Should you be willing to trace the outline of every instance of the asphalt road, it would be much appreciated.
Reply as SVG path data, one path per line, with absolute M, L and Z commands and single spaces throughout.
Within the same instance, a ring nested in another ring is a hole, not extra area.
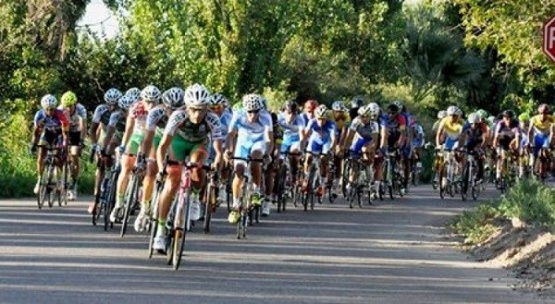
M 345 203 L 316 205 L 316 210 L 307 213 L 292 208 L 284 214 L 273 213 L 259 225 L 251 228 L 247 239 L 236 240 L 234 227 L 226 223 L 224 208 L 218 210 L 211 234 L 206 235 L 197 226 L 189 236 L 182 268 L 176 272 L 170 269 L 161 255 L 149 260 L 147 254 L 147 236 L 131 232 L 121 240 L 118 228 L 108 232 L 91 225 L 84 199 L 66 206 L 38 210 L 33 199 L 0 201 L 0 303 L 149 303 L 463 303 L 548 303 L 532 294 L 513 291 L 510 286 L 516 282 L 507 270 L 490 268 L 473 261 L 455 248 L 442 233 L 444 224 L 452 216 L 470 205 L 457 199 L 442 201 L 427 185 L 412 189 L 409 197 L 392 201 L 387 199 L 362 209 L 349 209 Z

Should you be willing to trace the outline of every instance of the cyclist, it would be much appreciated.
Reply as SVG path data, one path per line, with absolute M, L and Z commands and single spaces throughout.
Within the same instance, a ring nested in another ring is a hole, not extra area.
M 545 150 L 549 149 L 550 146 L 553 141 L 555 119 L 550 113 L 550 109 L 549 105 L 545 104 L 541 104 L 538 108 L 538 114 L 534 116 L 530 119 L 530 125 L 528 131 L 529 145 L 533 147 L 532 151 L 533 159 L 533 165 L 532 167 L 535 172 L 536 161 L 539 155 L 540 150 L 544 149 Z M 549 158 L 549 155 L 541 155 L 546 158 Z M 546 172 L 541 172 L 539 173 L 543 174 Z
M 115 222 L 120 217 L 119 214 L 124 205 L 124 198 L 131 172 L 135 164 L 137 154 L 140 146 L 144 139 L 145 133 L 146 119 L 150 110 L 158 104 L 160 100 L 161 94 L 160 90 L 154 85 L 149 85 L 140 92 L 140 101 L 133 103 L 129 110 L 129 115 L 127 115 L 126 128 L 121 142 L 124 152 L 121 162 L 121 171 L 118 177 L 116 195 L 116 203 L 114 208 L 111 213 L 110 218 L 111 222 Z M 136 95 L 124 95 L 131 100 L 137 100 Z M 121 105 L 126 106 L 126 102 L 119 101 Z
M 37 182 L 34 189 L 34 193 L 37 194 L 40 187 L 41 177 L 44 167 L 44 161 L 47 151 L 46 147 L 52 147 L 61 146 L 62 148 L 67 146 L 69 129 L 69 124 L 67 119 L 62 110 L 57 109 L 57 101 L 56 97 L 48 93 L 47 95 L 43 96 L 40 103 L 42 108 L 34 115 L 34 127 L 32 141 L 31 152 L 35 153 L 39 144 L 41 147 L 37 160 Z M 61 171 L 63 163 L 59 153 L 58 154 L 56 165 L 59 169 Z M 61 180 L 59 180 L 57 186 L 59 192 L 61 189 Z
M 243 110 L 234 112 L 232 120 L 229 127 L 229 132 L 226 141 L 226 147 L 225 156 L 227 161 L 230 161 L 232 156 L 239 158 L 250 158 L 254 160 L 261 160 L 269 155 L 273 148 L 273 126 L 271 118 L 262 114 L 262 105 L 260 101 L 260 96 L 255 94 L 248 94 L 242 97 L 243 106 Z M 228 221 L 233 224 L 239 220 L 241 204 L 240 199 L 242 185 L 244 173 L 246 169 L 246 162 L 242 160 L 234 160 L 235 173 L 232 186 L 233 196 L 233 203 L 232 210 L 229 215 Z M 254 161 L 251 165 L 253 182 L 254 186 L 253 193 L 253 205 L 257 206 L 261 206 L 262 196 L 261 198 L 260 189 L 262 185 L 262 164 Z
M 460 112 L 457 106 L 450 106 L 447 110 L 447 116 L 441 121 L 436 137 L 436 146 L 441 146 L 444 142 L 444 151 L 450 151 L 456 149 L 458 145 L 458 140 L 463 127 L 463 121 L 460 116 Z
M 161 97 L 162 103 L 149 110 L 146 120 L 146 124 L 144 134 L 144 138 L 139 149 L 136 164 L 137 170 L 144 170 L 146 167 L 146 174 L 143 180 L 143 193 L 141 201 L 141 209 L 135 221 L 134 226 L 135 230 L 139 232 L 143 230 L 149 215 L 150 207 L 156 175 L 158 171 L 158 167 L 156 161 L 156 151 L 163 135 L 163 132 L 167 124 L 168 119 L 172 112 L 184 106 L 184 91 L 179 87 L 172 87 L 164 92 Z
M 346 151 L 348 146 L 350 146 L 348 151 L 356 155 L 362 154 L 363 163 L 366 165 L 366 169 L 371 170 L 373 164 L 376 148 L 378 145 L 379 130 L 380 132 L 379 124 L 375 121 L 379 114 L 379 105 L 372 103 L 359 108 L 357 117 L 352 122 L 348 129 L 341 150 Z M 351 171 L 349 177 L 349 182 L 351 182 L 355 179 L 355 175 L 361 172 L 357 172 Z M 369 175 L 369 171 L 367 171 L 367 176 Z
M 432 132 L 434 132 L 434 136 L 436 132 L 437 132 L 442 120 L 447 116 L 447 112 L 444 110 L 439 110 L 437 114 L 437 119 L 434 123 L 432 127 Z
M 61 98 L 61 104 L 59 109 L 63 109 L 69 123 L 69 142 L 70 148 L 69 152 L 71 159 L 71 177 L 72 181 L 68 191 L 68 200 L 77 200 L 77 183 L 80 167 L 80 159 L 87 128 L 86 124 L 87 114 L 86 108 L 81 104 L 77 102 L 77 96 L 71 91 L 66 91 Z
M 337 130 L 338 145 L 342 148 L 351 120 L 348 111 L 349 111 L 345 106 L 342 101 L 335 101 L 332 105 L 332 117 L 335 124 L 336 124 Z M 336 185 L 342 182 L 341 178 L 343 165 L 341 155 L 337 154 L 334 157 L 334 167 L 336 168 L 335 172 L 334 181 L 339 181 L 339 183 L 333 183 Z
M 314 99 L 308 99 L 304 105 L 304 111 L 301 115 L 305 123 L 305 127 L 307 125 L 309 121 L 315 117 L 314 111 L 318 106 L 318 102 Z
M 166 227 L 166 221 L 172 202 L 181 182 L 182 165 L 188 157 L 190 162 L 198 164 L 204 164 L 208 158 L 208 144 L 211 139 L 216 153 L 212 166 L 216 168 L 221 160 L 221 153 L 222 149 L 221 142 L 222 136 L 219 118 L 208 109 L 210 102 L 210 93 L 203 85 L 193 84 L 185 90 L 184 101 L 187 106 L 186 110 L 178 110 L 173 112 L 169 119 L 156 153 L 156 159 L 159 170 L 163 170 L 166 154 L 168 154 L 167 170 L 167 176 L 164 187 L 159 199 L 159 213 L 157 234 L 155 238 L 153 248 L 162 254 L 165 250 L 167 242 Z M 191 176 L 192 193 L 190 200 L 190 212 L 191 220 L 196 221 L 201 217 L 199 195 L 202 186 L 205 182 L 205 174 L 203 170 L 193 168 Z M 161 171 L 158 176 L 162 176 L 166 173 Z
M 281 145 L 281 153 L 300 153 L 301 151 L 300 141 L 303 129 L 306 124 L 303 118 L 298 112 L 299 111 L 298 106 L 295 101 L 289 101 L 285 106 L 284 110 L 278 117 L 279 126 L 283 129 L 283 141 Z M 300 155 L 293 155 L 289 157 L 292 172 L 290 172 L 292 184 L 296 183 Z
M 226 97 L 219 93 L 211 95 L 211 100 L 210 107 L 211 111 L 216 114 L 219 118 L 222 132 L 227 131 L 233 116 L 232 112 L 227 110 L 226 104 L 230 104 L 229 103 Z M 217 200 L 220 202 L 226 201 L 226 189 L 225 185 L 228 177 L 227 175 L 227 171 L 223 170 L 222 169 L 220 177 L 220 183 Z M 209 160 L 213 160 L 215 155 L 214 149 L 211 145 L 210 150 L 210 155 Z M 222 139 L 222 145 L 225 146 L 225 135 Z
M 530 115 L 526 112 L 519 114 L 518 119 L 520 123 L 521 137 L 519 168 L 519 178 L 523 178 L 527 169 L 528 165 L 533 165 L 528 162 L 529 158 L 529 152 L 527 148 L 529 145 L 529 140 L 527 132 L 529 127 L 530 119 Z
M 266 217 L 269 216 L 271 207 L 269 203 L 275 203 L 276 199 L 276 192 L 274 180 L 277 176 L 279 166 L 281 150 L 281 146 L 283 142 L 283 130 L 278 121 L 278 116 L 275 112 L 270 113 L 273 127 L 273 147 L 272 160 L 270 164 L 270 170 L 265 171 L 265 197 L 264 202 L 262 206 L 262 210 L 261 215 Z
M 497 156 L 498 156 L 496 168 L 496 180 L 499 185 L 504 168 L 503 163 L 507 157 L 507 151 L 511 150 L 513 155 L 518 155 L 518 151 L 520 150 L 520 130 L 519 123 L 515 118 L 515 113 L 511 110 L 505 110 L 502 114 L 502 119 L 496 126 L 493 141 L 493 146 L 497 151 Z
M 106 135 L 106 129 L 110 121 L 111 115 L 117 111 L 118 101 L 123 95 L 118 89 L 110 88 L 104 95 L 105 104 L 98 105 L 93 115 L 91 126 L 89 130 L 89 135 L 92 144 L 91 151 L 91 155 L 102 154 L 96 172 L 94 194 L 96 196 L 100 186 L 100 183 L 104 175 L 105 169 L 111 167 L 111 158 L 107 155 L 103 155 L 103 151 L 98 144 L 99 141 L 103 141 L 103 139 Z M 94 201 L 89 207 L 88 212 L 92 213 L 94 206 Z
M 459 146 L 464 147 L 467 152 L 475 152 L 477 155 L 476 159 L 478 172 L 477 170 L 476 182 L 479 183 L 483 180 L 484 175 L 483 154 L 488 142 L 488 132 L 487 125 L 481 121 L 480 115 L 476 113 L 469 114 L 467 122 L 463 126 L 459 140 Z M 463 160 L 463 168 L 466 164 L 466 157 Z
M 329 111 L 325 105 L 321 105 L 314 111 L 315 117 L 309 121 L 301 136 L 301 141 L 303 148 L 306 147 L 306 159 L 304 166 L 305 179 L 303 183 L 303 189 L 306 189 L 308 185 L 307 177 L 309 176 L 309 167 L 312 162 L 313 154 L 320 154 L 320 160 L 321 176 L 325 181 L 328 177 L 328 153 L 334 149 L 335 149 L 337 142 L 337 129 L 335 124 L 332 120 L 328 119 Z M 322 197 L 324 193 L 324 188 L 320 184 L 318 189 L 316 189 L 318 196 Z
M 390 151 L 394 151 L 400 149 L 403 145 L 405 141 L 406 137 L 406 131 L 407 123 L 405 117 L 400 113 L 400 109 L 396 103 L 390 103 L 387 108 L 387 114 L 384 114 L 381 121 L 381 139 L 380 148 L 382 151 L 382 153 L 386 151 L 386 147 Z M 405 192 L 407 189 L 400 189 L 401 192 Z M 405 185 L 405 181 L 402 181 L 402 184 Z

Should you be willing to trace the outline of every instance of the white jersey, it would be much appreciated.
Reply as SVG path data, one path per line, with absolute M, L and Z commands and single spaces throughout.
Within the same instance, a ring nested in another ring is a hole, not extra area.
M 248 122 L 247 113 L 243 110 L 234 112 L 229 128 L 229 132 L 235 129 L 238 133 L 238 142 L 242 140 L 253 142 L 263 139 L 265 134 L 273 131 L 273 126 L 271 117 L 268 112 L 259 112 L 258 120 L 252 123 Z
M 158 105 L 150 110 L 146 119 L 146 123 L 145 128 L 148 131 L 153 131 L 157 130 L 157 127 L 160 128 L 164 129 L 167 124 L 168 118 L 168 116 L 167 116 L 163 105 Z
M 217 115 L 209 111 L 202 122 L 198 124 L 195 124 L 190 121 L 187 111 L 183 110 L 178 110 L 173 112 L 169 119 L 163 134 L 174 136 L 178 136 L 189 142 L 198 143 L 202 142 L 210 138 L 214 141 L 222 139 L 222 133 L 220 121 Z
M 372 136 L 379 134 L 380 129 L 378 123 L 375 121 L 371 121 L 367 124 L 363 123 L 360 117 L 356 117 L 351 123 L 349 127 L 349 130 L 356 132 L 356 138 L 372 139 Z
M 78 103 L 75 106 L 75 111 L 72 113 L 70 113 L 69 109 L 64 109 L 61 105 L 57 108 L 61 110 L 62 110 L 68 119 L 69 125 L 69 131 L 72 132 L 80 132 L 81 130 L 80 122 L 82 121 L 86 121 L 87 117 L 87 113 L 86 109 L 82 104 Z

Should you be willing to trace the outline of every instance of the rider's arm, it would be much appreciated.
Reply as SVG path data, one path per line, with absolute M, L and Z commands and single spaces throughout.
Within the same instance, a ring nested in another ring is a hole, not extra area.
M 119 119 L 121 118 L 120 115 L 121 112 L 115 112 L 110 115 L 110 117 L 109 122 L 107 128 L 106 135 L 103 142 L 102 142 L 101 146 L 106 152 L 106 150 L 109 145 L 116 130 L 116 125 Z
M 497 147 L 498 143 L 499 132 L 501 128 L 501 123 L 500 123 L 496 125 L 494 132 L 493 142 L 492 145 L 494 148 Z
M 80 119 L 79 124 L 81 132 L 80 140 L 81 144 L 85 140 L 87 133 L 87 115 L 86 108 L 79 104 L 77 106 L 78 115 Z
M 34 126 L 32 140 L 33 145 L 37 145 L 42 131 L 42 126 L 41 128 L 42 121 L 41 123 L 42 115 L 41 117 L 42 111 L 37 111 L 34 118 Z
M 444 125 L 443 123 L 439 125 L 438 132 L 436 134 L 436 147 L 439 147 L 441 144 L 441 138 L 444 131 Z
M 534 131 L 533 119 L 531 119 L 530 122 L 527 134 L 528 136 L 528 142 L 531 146 L 534 142 L 533 129 Z
M 387 126 L 383 125 L 382 124 L 381 132 L 381 136 L 380 149 L 382 149 L 386 147 L 387 143 L 388 136 L 389 134 L 389 130 Z
M 127 146 L 133 132 L 134 127 L 135 123 L 135 119 L 131 111 L 130 112 L 127 116 L 125 128 L 125 131 L 120 145 Z
M 91 126 L 89 130 L 89 135 L 91 139 L 91 143 L 94 144 L 92 145 L 97 144 L 98 134 L 98 130 L 101 118 L 101 117 L 107 109 L 105 105 L 101 105 L 96 108 L 94 113 L 93 116 Z
M 60 122 L 61 126 L 62 134 L 64 145 L 67 145 L 69 136 L 69 122 L 66 115 L 60 110 L 56 110 L 56 114 L 55 114 L 57 118 Z

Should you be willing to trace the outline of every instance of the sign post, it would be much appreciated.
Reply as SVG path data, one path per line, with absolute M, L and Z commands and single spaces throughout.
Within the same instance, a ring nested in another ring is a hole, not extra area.
M 544 24 L 543 29 L 543 50 L 546 55 L 553 61 L 555 62 L 555 16 L 553 16 Z

